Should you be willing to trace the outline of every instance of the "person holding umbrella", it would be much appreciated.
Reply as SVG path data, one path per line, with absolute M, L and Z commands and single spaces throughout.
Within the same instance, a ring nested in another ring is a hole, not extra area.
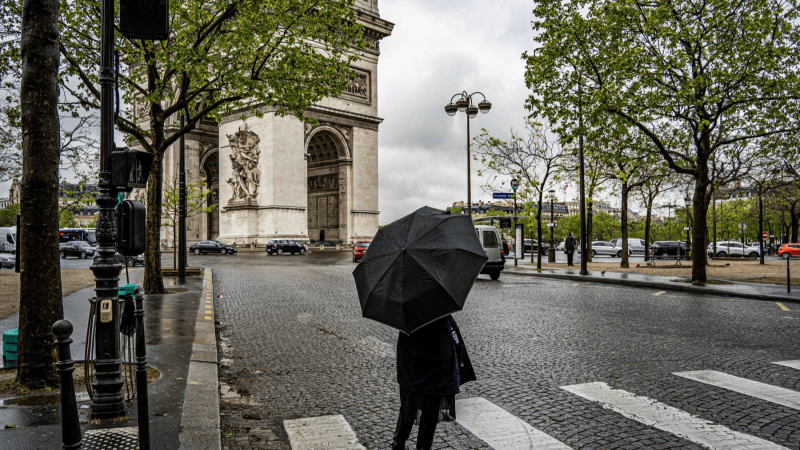
M 450 421 L 455 419 L 455 397 L 461 384 L 476 379 L 459 331 L 451 313 L 462 309 L 468 295 L 487 258 L 470 217 L 424 207 L 380 229 L 361 262 L 353 272 L 363 316 L 400 330 L 397 345 L 397 380 L 400 387 L 401 407 L 391 449 L 404 449 L 419 410 L 420 419 L 417 449 L 426 450 L 431 448 L 434 433 L 442 410 Z

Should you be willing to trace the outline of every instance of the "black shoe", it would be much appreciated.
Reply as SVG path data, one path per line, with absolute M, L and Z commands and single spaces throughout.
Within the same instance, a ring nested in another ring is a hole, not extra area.
M 393 440 L 391 450 L 406 450 L 405 442 L 400 442 Z

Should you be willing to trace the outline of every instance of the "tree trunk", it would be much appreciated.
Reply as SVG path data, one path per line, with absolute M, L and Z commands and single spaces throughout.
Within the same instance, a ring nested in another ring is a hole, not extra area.
M 593 230 L 592 232 L 593 224 L 593 202 L 586 202 L 587 208 L 586 213 L 586 236 L 587 240 L 586 244 L 587 254 L 581 256 L 587 258 L 587 262 L 592 262 L 592 252 Z
M 763 203 L 762 198 L 763 192 L 761 187 L 759 187 L 758 197 L 759 215 L 759 230 L 758 234 L 760 247 L 760 265 L 764 265 L 764 253 L 763 230 Z
M 147 229 L 145 257 L 144 289 L 146 294 L 159 294 L 166 293 L 161 273 L 160 231 L 162 192 L 160 188 L 163 181 L 163 154 L 157 151 L 155 155 L 148 180 L 147 199 Z
M 650 255 L 650 239 L 652 216 L 652 207 L 653 201 L 651 200 L 649 204 L 646 205 L 646 210 L 645 233 L 645 262 L 649 261 Z
M 22 67 L 20 90 L 23 168 L 20 188 L 21 194 L 20 209 L 21 221 L 19 233 L 20 281 L 19 336 L 17 381 L 24 386 L 37 389 L 60 384 L 55 369 L 55 358 L 51 328 L 54 322 L 63 318 L 58 238 L 59 218 L 57 201 L 59 190 L 58 174 L 60 139 L 57 105 L 59 93 L 57 76 L 59 63 L 58 0 L 25 0 L 23 4 L 21 23 L 21 45 Z
M 622 182 L 621 197 L 621 219 L 620 223 L 621 227 L 622 253 L 621 258 L 621 268 L 630 268 L 628 250 L 628 219 L 627 215 L 628 207 L 628 199 L 629 189 L 626 182 Z
M 542 199 L 543 193 L 541 190 L 539 196 L 539 201 L 537 211 L 537 251 L 536 249 L 537 257 L 537 269 L 541 269 L 542 257 L 542 230 L 541 221 Z
M 704 237 L 705 231 L 703 226 L 696 226 L 699 224 L 707 224 L 707 197 L 706 193 L 710 183 L 707 177 L 707 165 L 698 161 L 698 170 L 704 170 L 706 172 L 695 178 L 695 191 L 693 195 L 693 204 L 694 222 L 695 226 L 692 227 L 692 283 L 705 283 L 707 280 L 707 276 L 705 260 Z

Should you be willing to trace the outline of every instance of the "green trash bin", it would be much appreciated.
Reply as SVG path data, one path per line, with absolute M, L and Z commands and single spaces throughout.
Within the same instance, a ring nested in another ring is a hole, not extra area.
M 118 289 L 118 295 L 122 296 L 123 295 L 133 295 L 134 293 L 134 289 L 139 286 L 136 284 L 130 283 L 132 284 L 128 284 L 120 285 Z
M 3 355 L 5 360 L 11 361 L 15 361 L 18 359 L 17 352 L 17 348 L 19 331 L 17 327 L 17 329 L 8 330 L 3 333 Z

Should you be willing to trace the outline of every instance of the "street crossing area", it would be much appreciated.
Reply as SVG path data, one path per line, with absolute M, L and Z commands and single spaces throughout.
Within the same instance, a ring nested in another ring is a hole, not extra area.
M 732 429 L 673 407 L 654 399 L 621 389 L 616 389 L 601 381 L 562 386 L 562 390 L 592 402 L 623 417 L 674 435 L 705 448 L 723 450 L 774 450 L 787 448 L 773 442 Z M 557 438 L 537 429 L 486 398 L 476 397 L 457 400 L 456 407 L 458 424 L 493 448 L 499 450 L 568 450 L 572 448 Z M 284 421 L 284 425 L 293 450 L 335 449 L 350 450 L 362 449 L 356 434 L 342 415 Z M 800 392 L 711 370 L 672 373 L 676 377 L 701 383 L 800 411 Z M 778 361 L 773 364 L 800 370 L 800 360 L 788 361 Z

